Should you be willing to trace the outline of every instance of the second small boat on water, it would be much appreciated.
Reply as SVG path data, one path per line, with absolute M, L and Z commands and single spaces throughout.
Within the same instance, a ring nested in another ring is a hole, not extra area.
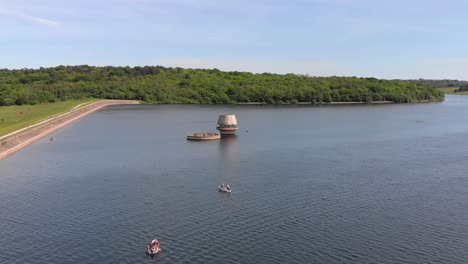
M 158 253 L 162 251 L 161 250 L 159 243 L 157 239 L 153 239 L 147 246 L 146 254 L 152 256 L 153 256 Z
M 222 184 L 218 186 L 218 189 L 220 192 L 231 193 L 231 189 L 229 185 L 226 185 Z

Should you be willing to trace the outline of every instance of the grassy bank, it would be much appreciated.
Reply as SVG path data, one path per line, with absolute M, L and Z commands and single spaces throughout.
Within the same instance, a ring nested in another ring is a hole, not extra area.
M 468 95 L 468 91 L 460 92 L 454 92 L 459 88 L 457 87 L 447 87 L 445 88 L 439 88 L 439 90 L 440 90 L 446 94 L 450 94 L 463 95 Z
M 39 122 L 43 120 L 68 111 L 72 110 L 73 108 L 82 104 L 90 103 L 99 100 L 97 99 L 84 99 L 82 100 L 77 100 L 61 101 L 53 103 L 46 103 L 34 105 L 8 106 L 4 106 L 0 107 L 0 136 L 2 136 L 17 130 Z

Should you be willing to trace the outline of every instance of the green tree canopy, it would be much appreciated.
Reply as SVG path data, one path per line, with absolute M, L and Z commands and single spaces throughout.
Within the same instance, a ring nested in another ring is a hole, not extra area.
M 404 103 L 423 101 L 440 101 L 444 99 L 443 93 L 424 84 L 397 80 L 381 80 L 373 78 L 341 77 L 313 77 L 290 74 L 283 75 L 270 73 L 254 74 L 246 72 L 224 72 L 217 69 L 196 69 L 168 68 L 159 66 L 129 67 L 99 67 L 84 65 L 77 66 L 60 66 L 49 68 L 10 70 L 6 69 L 0 70 L 0 105 L 23 104 L 31 104 L 61 100 L 86 98 L 127 99 L 135 99 L 150 103 L 224 104 L 258 102 L 275 104 L 286 103 L 360 102 L 389 101 Z

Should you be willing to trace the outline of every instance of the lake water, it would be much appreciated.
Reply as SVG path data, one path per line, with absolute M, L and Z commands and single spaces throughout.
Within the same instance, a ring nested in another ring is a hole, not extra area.
M 45 138 L 0 162 L 0 263 L 342 263 L 468 263 L 468 96 L 448 96 L 445 102 L 428 104 L 337 106 L 156 106 L 152 105 L 112 106 L 96 112 L 54 133 L 54 143 Z M 236 113 L 240 128 L 237 136 L 212 142 L 191 142 L 184 139 L 187 131 L 215 131 L 218 114 Z M 155 237 L 160 240 L 163 252 L 152 259 L 144 255 L 145 245 Z M 229 195 L 217 192 L 217 186 L 222 182 L 229 183 L 234 191 Z

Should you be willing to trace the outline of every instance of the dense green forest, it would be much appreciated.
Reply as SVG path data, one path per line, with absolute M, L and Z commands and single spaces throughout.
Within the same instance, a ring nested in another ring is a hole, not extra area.
M 468 81 L 453 80 L 447 79 L 440 80 L 424 79 L 418 79 L 416 80 L 405 80 L 405 81 L 419 84 L 429 86 L 434 88 L 459 87 L 463 86 L 464 85 L 468 85 Z
M 150 103 L 230 104 L 235 103 L 260 102 L 270 104 L 307 102 L 312 103 L 341 102 L 357 102 L 390 101 L 398 103 L 425 101 L 439 101 L 444 99 L 443 93 L 433 88 L 419 84 L 402 81 L 381 80 L 373 78 L 339 77 L 312 77 L 290 74 L 283 75 L 266 73 L 256 74 L 245 72 L 225 72 L 218 70 L 167 68 L 159 66 L 132 67 L 98 67 L 82 65 L 80 66 L 61 66 L 50 68 L 11 70 L 6 69 L 0 70 L 0 105 L 31 104 L 60 100 L 90 98 L 123 99 L 135 99 Z

